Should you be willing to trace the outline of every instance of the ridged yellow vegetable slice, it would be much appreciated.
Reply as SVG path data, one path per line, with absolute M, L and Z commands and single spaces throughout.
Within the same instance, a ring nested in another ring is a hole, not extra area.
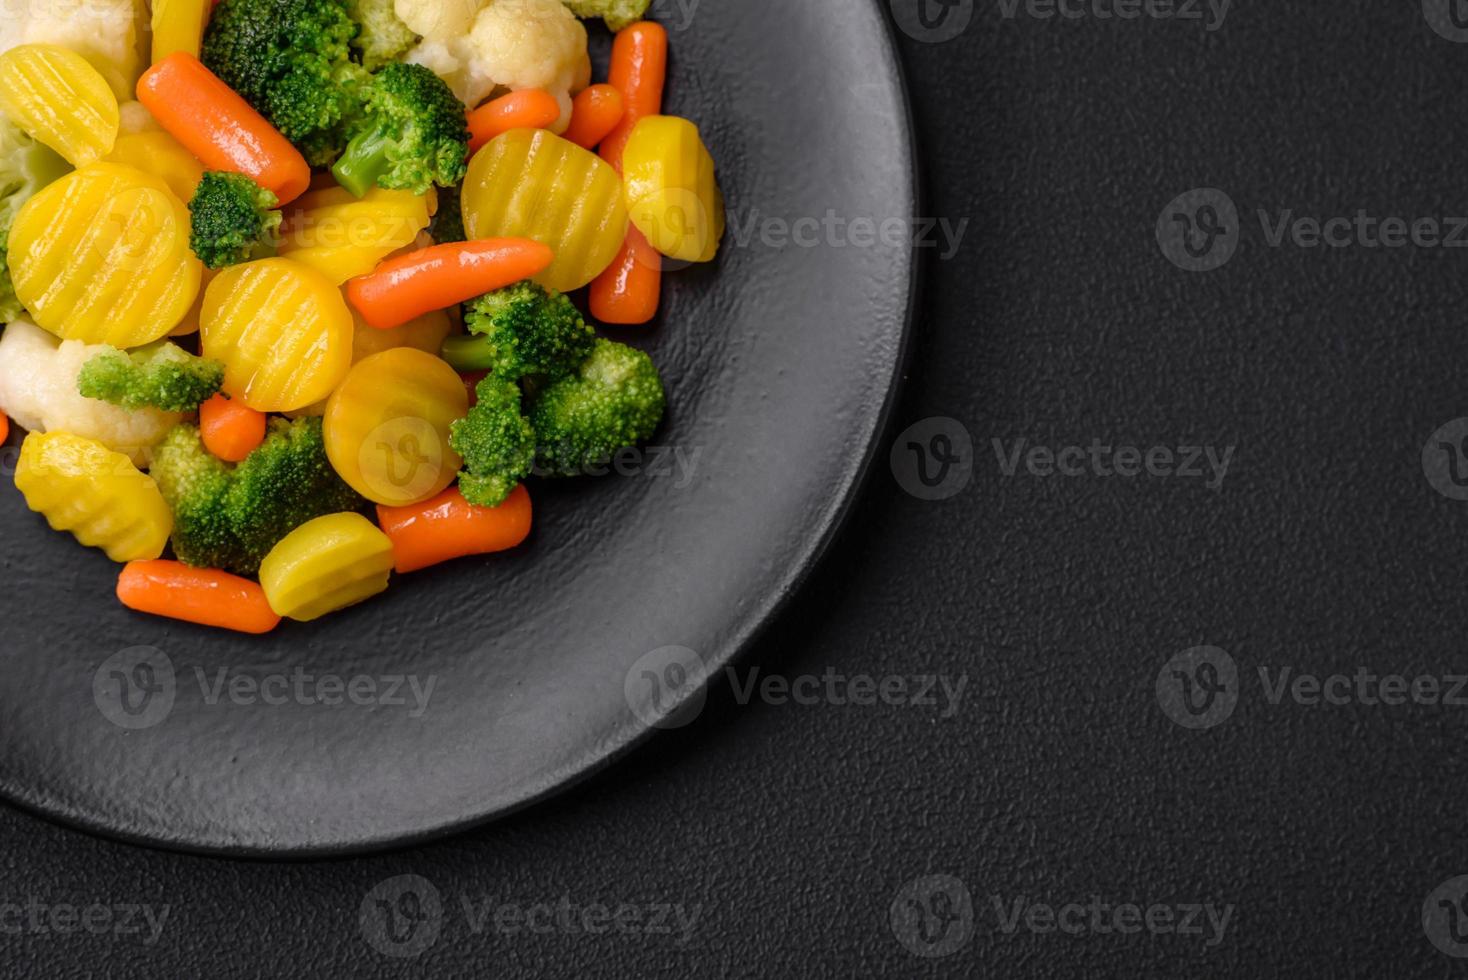
M 14 479 L 31 510 L 41 513 L 53 529 L 71 532 L 82 545 L 101 548 L 115 562 L 158 558 L 167 542 L 173 526 L 172 514 L 153 480 L 133 466 L 127 456 L 110 450 L 93 440 L 63 432 L 31 433 L 23 441 Z
M 339 475 L 365 498 L 389 506 L 405 506 L 426 500 L 445 489 L 454 480 L 462 461 L 449 445 L 449 425 L 468 414 L 468 394 L 460 377 L 448 364 L 436 356 L 408 347 L 400 347 L 370 356 L 356 364 L 329 399 L 323 421 L 323 434 L 327 455 Z
M 203 355 L 225 363 L 224 393 L 260 411 L 285 412 L 302 408 L 331 394 L 351 366 L 353 319 L 337 287 L 313 269 L 286 258 L 272 258 L 230 267 L 220 272 L 207 288 L 201 316 L 201 343 Z
M 203 266 L 189 248 L 189 216 L 185 207 L 161 179 L 112 163 L 94 163 L 52 183 L 30 199 L 17 214 L 9 236 L 9 265 L 15 291 L 37 324 L 60 338 L 127 348 L 141 346 L 168 334 L 184 317 L 198 294 Z
M 523 237 L 541 242 L 555 251 L 555 260 L 536 280 L 543 286 L 565 292 L 584 286 L 609 266 L 621 248 L 628 222 L 621 181 L 615 170 L 596 155 L 545 130 L 516 129 L 490 140 L 471 160 L 462 192 L 463 217 L 469 238 Z
M 279 615 L 300 621 L 309 621 L 362 601 L 385 590 L 393 563 L 392 544 L 386 535 L 363 516 L 353 513 L 338 513 L 317 518 L 295 529 L 272 548 L 259 567 L 259 579 L 270 606 Z
M 396 328 L 380 329 L 369 327 L 353 309 L 354 329 L 352 355 L 353 365 L 371 356 L 394 348 L 412 348 L 437 356 L 445 340 L 452 331 L 453 325 L 446 311 L 436 310 Z M 287 413 L 292 417 L 324 416 L 328 400 L 323 399 L 304 408 Z
M 436 202 L 431 193 L 420 195 L 405 191 L 374 188 L 360 200 L 340 186 L 308 193 L 296 201 L 283 226 L 279 254 L 312 267 L 338 285 L 354 277 L 367 274 L 391 253 L 411 243 L 427 227 Z
M 639 119 L 626 144 L 622 161 L 629 218 L 658 253 L 686 262 L 705 262 L 714 259 L 725 228 L 725 215 L 714 172 L 714 162 L 693 122 L 678 117 L 655 115 Z
M 163 180 L 172 192 L 186 205 L 193 197 L 204 172 L 204 165 L 167 132 L 155 130 L 120 135 L 105 161 L 130 167 Z
M 120 114 L 117 99 L 107 81 L 82 55 L 61 46 L 46 44 L 23 44 L 0 54 L 0 110 L 32 137 L 55 150 L 76 168 L 100 159 L 111 151 L 119 129 Z

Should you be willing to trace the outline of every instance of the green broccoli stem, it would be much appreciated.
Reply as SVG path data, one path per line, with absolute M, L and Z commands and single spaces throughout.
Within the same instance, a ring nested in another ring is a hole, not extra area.
M 444 339 L 440 356 L 454 369 L 461 372 L 468 372 L 489 370 L 494 367 L 497 359 L 495 349 L 488 337 L 478 336 L 454 336 Z
M 378 180 L 391 166 L 388 154 L 395 141 L 382 126 L 359 134 L 350 141 L 342 155 L 332 167 L 332 172 L 340 185 L 359 198 L 364 197 L 376 184 Z

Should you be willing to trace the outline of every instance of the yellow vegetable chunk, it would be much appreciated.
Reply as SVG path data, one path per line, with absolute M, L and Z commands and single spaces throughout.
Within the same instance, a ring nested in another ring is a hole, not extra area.
M 120 114 L 118 101 L 107 81 L 82 55 L 54 44 L 23 44 L 0 54 L 0 110 L 32 137 L 55 150 L 76 168 L 101 159 L 111 151 L 119 129 Z
M 211 0 L 152 0 L 151 26 L 152 30 L 151 63 L 156 64 L 170 54 L 181 51 L 196 57 L 200 55 L 202 37 L 212 6 Z
M 389 254 L 411 243 L 427 227 L 436 204 L 436 195 L 375 188 L 359 199 L 341 187 L 312 191 L 295 202 L 283 225 L 279 254 L 315 268 L 337 285 L 370 272 Z
M 545 287 L 568 293 L 587 284 L 610 265 L 622 246 L 628 222 L 621 181 L 614 169 L 594 154 L 545 130 L 515 129 L 494 138 L 471 159 L 462 192 L 463 217 L 468 238 L 522 237 L 541 242 L 555 251 L 555 261 L 535 280 Z
M 278 615 L 307 622 L 357 603 L 386 590 L 393 563 L 392 543 L 386 535 L 359 513 L 339 513 L 316 518 L 295 529 L 272 548 L 259 567 L 259 579 L 271 609 Z
M 453 328 L 447 311 L 437 310 L 395 328 L 381 329 L 370 327 L 354 312 L 354 333 L 353 356 L 354 363 L 381 352 L 397 348 L 413 348 L 436 356 Z
M 173 517 L 154 481 L 134 466 L 128 457 L 93 440 L 63 432 L 28 434 L 22 444 L 14 480 L 31 510 L 41 513 L 53 529 L 71 532 L 82 545 L 101 548 L 115 562 L 159 558 L 172 530 Z
M 121 134 L 105 160 L 130 167 L 161 179 L 184 204 L 192 200 L 204 172 L 204 165 L 169 134 L 160 130 Z
M 705 262 L 713 259 L 726 226 L 723 204 L 715 179 L 714 162 L 694 123 L 678 117 L 655 115 L 640 119 L 629 136 L 623 155 L 623 171 L 629 219 L 660 254 L 686 262 Z
M 17 213 L 9 238 L 9 266 L 16 294 L 38 325 L 60 338 L 130 348 L 144 345 L 168 334 L 185 316 L 198 294 L 203 267 L 189 247 L 190 218 L 185 207 L 161 179 L 114 163 L 94 163 L 62 178 L 36 193 Z
M 331 394 L 351 366 L 353 319 L 337 287 L 315 270 L 285 258 L 271 258 L 230 267 L 219 272 L 206 291 L 200 324 L 202 355 L 225 363 L 224 393 L 254 409 L 266 412 L 285 412 L 302 408 Z
M 468 414 L 468 395 L 462 380 L 452 367 L 436 356 L 408 347 L 399 347 L 370 356 L 357 364 L 329 399 L 323 420 L 323 434 L 327 456 L 340 476 L 359 493 L 378 504 L 404 506 L 425 501 L 442 491 L 453 481 L 462 463 L 449 444 L 450 424 Z

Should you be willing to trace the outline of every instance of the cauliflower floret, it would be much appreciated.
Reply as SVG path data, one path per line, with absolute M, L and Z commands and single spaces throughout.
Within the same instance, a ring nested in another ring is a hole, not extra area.
M 132 98 L 135 84 L 146 64 L 143 48 L 151 18 L 145 0 L 71 0 L 62 4 L 51 0 L 17 0 L 8 7 L 0 29 L 0 52 L 27 43 L 51 43 L 71 49 L 84 56 L 105 78 L 120 100 Z
M 134 100 L 121 102 L 119 106 L 120 123 L 119 130 L 119 135 L 129 135 L 157 131 L 161 131 L 162 127 L 158 124 L 149 111 L 140 102 Z
M 425 39 L 405 59 L 426 66 L 442 77 L 467 106 L 476 106 L 497 89 L 544 89 L 557 97 L 563 112 L 552 131 L 563 132 L 570 119 L 572 95 L 589 85 L 591 69 L 585 28 L 559 0 L 454 0 L 440 5 L 436 0 L 396 0 L 397 15 Z
M 103 401 L 85 398 L 77 390 L 77 376 L 85 361 L 109 348 L 72 340 L 59 343 L 55 337 L 23 318 L 10 323 L 0 340 L 0 408 L 19 426 L 33 432 L 62 431 L 96 440 L 111 449 L 127 454 L 140 468 L 150 463 L 152 449 L 184 415 L 151 409 L 126 410 Z

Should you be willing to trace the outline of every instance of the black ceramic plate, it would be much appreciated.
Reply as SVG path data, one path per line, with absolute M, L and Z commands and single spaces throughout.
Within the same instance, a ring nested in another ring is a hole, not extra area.
M 900 73 L 878 4 L 869 0 L 658 0 L 655 10 L 671 30 L 673 55 L 667 111 L 697 120 L 716 158 L 733 223 L 718 263 L 668 276 L 663 319 L 653 328 L 617 334 L 651 351 L 669 381 L 670 416 L 651 451 L 602 479 L 532 484 L 537 529 L 521 550 L 396 577 L 386 594 L 345 612 L 253 639 L 129 613 L 112 597 L 117 566 L 45 526 L 11 487 L 0 493 L 5 622 L 0 689 L 0 790 L 10 801 L 104 834 L 165 846 L 236 854 L 303 855 L 359 851 L 439 835 L 527 804 L 604 765 L 638 741 L 662 714 L 701 697 L 700 677 L 723 666 L 792 591 L 834 532 L 871 457 L 897 377 L 913 284 L 912 249 L 896 235 L 842 227 L 853 219 L 908 221 L 915 205 L 910 137 Z

